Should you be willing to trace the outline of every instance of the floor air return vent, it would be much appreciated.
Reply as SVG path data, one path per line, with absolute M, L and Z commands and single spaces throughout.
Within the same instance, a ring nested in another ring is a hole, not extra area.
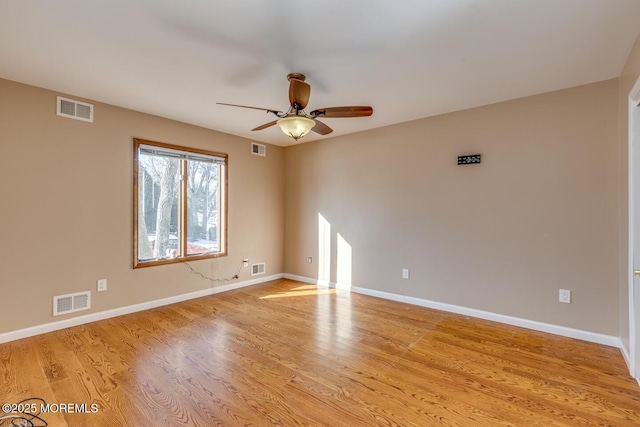
M 76 293 L 56 296 L 53 299 L 53 312 L 54 316 L 64 314 L 85 310 L 89 309 L 91 305 L 91 291 L 85 291 Z
M 266 269 L 264 261 L 263 263 L 260 263 L 252 264 L 251 269 L 251 275 L 253 276 L 257 275 L 264 274 Z

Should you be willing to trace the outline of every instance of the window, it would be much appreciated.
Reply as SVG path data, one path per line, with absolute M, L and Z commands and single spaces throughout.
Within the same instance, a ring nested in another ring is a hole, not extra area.
M 218 153 L 138 139 L 134 140 L 134 268 L 222 256 L 226 254 L 226 229 L 227 155 Z

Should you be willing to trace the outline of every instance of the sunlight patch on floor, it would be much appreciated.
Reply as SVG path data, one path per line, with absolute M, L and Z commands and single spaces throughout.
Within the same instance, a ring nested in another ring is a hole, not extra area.
M 306 296 L 310 296 L 332 294 L 339 292 L 335 289 L 331 288 L 324 288 L 326 287 L 319 288 L 314 285 L 306 285 L 304 286 L 297 287 L 285 292 L 278 292 L 277 294 L 273 294 L 261 297 L 259 298 L 262 299 L 282 298 L 289 297 Z

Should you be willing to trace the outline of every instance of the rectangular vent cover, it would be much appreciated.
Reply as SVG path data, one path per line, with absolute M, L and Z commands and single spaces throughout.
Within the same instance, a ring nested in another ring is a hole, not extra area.
M 58 96 L 57 99 L 57 115 L 60 116 L 84 121 L 93 122 L 93 113 L 94 109 L 92 104 L 85 103 Z
M 251 274 L 252 276 L 257 275 L 264 274 L 265 272 L 266 267 L 264 262 L 260 263 L 252 264 L 251 269 Z
M 85 291 L 76 293 L 56 296 L 53 299 L 53 312 L 54 316 L 64 314 L 85 310 L 89 309 L 91 305 L 91 291 Z
M 265 145 L 252 142 L 251 145 L 251 150 L 252 154 L 261 156 L 265 157 L 266 155 L 266 147 Z

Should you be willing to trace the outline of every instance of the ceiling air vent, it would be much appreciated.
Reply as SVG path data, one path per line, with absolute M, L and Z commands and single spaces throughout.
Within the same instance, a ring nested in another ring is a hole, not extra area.
M 265 273 L 265 263 L 263 262 L 261 263 L 252 264 L 251 269 L 251 276 L 263 274 Z
M 56 296 L 53 297 L 53 312 L 54 316 L 64 314 L 90 309 L 91 303 L 91 291 L 85 291 L 76 293 Z
M 58 96 L 57 99 L 57 115 L 60 116 L 84 121 L 93 122 L 93 115 L 94 105 Z
M 252 142 L 251 145 L 251 150 L 252 154 L 265 157 L 266 155 L 266 147 L 265 145 Z

